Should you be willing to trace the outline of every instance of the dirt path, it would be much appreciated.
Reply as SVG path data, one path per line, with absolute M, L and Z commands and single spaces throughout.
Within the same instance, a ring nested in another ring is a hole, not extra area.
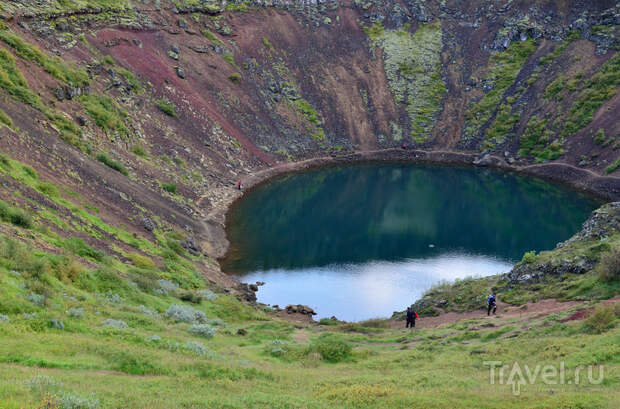
M 576 307 L 582 306 L 587 307 L 590 311 L 594 308 L 589 305 L 587 301 L 575 301 L 561 302 L 554 299 L 547 299 L 534 303 L 527 303 L 522 306 L 514 306 L 499 302 L 496 316 L 487 317 L 486 310 L 482 310 L 460 313 L 452 312 L 444 313 L 436 317 L 424 317 L 416 321 L 416 328 L 434 328 L 439 326 L 445 324 L 474 319 L 486 318 L 493 320 L 500 318 L 504 319 L 519 318 L 526 320 L 529 318 L 540 318 L 552 314 L 564 312 Z M 390 321 L 390 328 L 405 328 L 405 321 Z M 616 297 L 611 299 L 601 302 L 607 305 L 620 302 L 620 297 Z M 580 312 L 577 319 L 582 319 L 586 317 L 589 311 L 582 313 Z

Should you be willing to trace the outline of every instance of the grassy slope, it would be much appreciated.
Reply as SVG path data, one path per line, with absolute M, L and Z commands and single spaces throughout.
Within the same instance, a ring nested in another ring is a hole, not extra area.
M 357 324 L 303 325 L 277 320 L 269 310 L 255 309 L 224 293 L 199 299 L 199 289 L 209 285 L 201 278 L 181 289 L 153 279 L 165 276 L 183 283 L 173 270 L 162 271 L 146 257 L 131 256 L 133 266 L 107 257 L 101 259 L 83 246 L 74 245 L 61 254 L 48 254 L 2 236 L 0 243 L 0 375 L 0 408 L 42 407 L 77 408 L 109 407 L 156 408 L 309 408 L 332 407 L 370 408 L 491 407 L 491 402 L 501 401 L 503 407 L 555 408 L 560 407 L 613 407 L 620 396 L 620 328 L 617 324 L 620 308 L 607 309 L 609 317 L 596 327 L 579 320 L 564 320 L 588 305 L 578 305 L 561 313 L 490 318 L 480 317 L 413 331 L 389 328 L 389 321 L 377 320 Z M 539 380 L 532 385 L 524 385 L 521 396 L 513 396 L 509 385 L 489 385 L 488 360 L 511 364 L 564 363 L 569 372 L 580 365 L 605 365 L 605 377 L 602 384 L 548 385 Z M 190 333 L 191 323 L 173 321 L 165 312 L 175 303 L 202 311 L 211 327 L 218 329 L 213 339 Z M 37 220 L 24 222 L 24 217 L 2 219 L 22 236 L 41 234 Z M 461 281 L 452 287 L 454 299 L 465 299 L 471 295 Z M 103 325 L 109 319 L 125 322 L 127 329 Z M 487 280 L 472 280 L 471 285 L 485 285 Z M 9 207 L 5 214 L 16 212 Z
M 72 286 L 52 281 L 57 291 L 42 308 L 23 300 L 24 290 L 20 288 L 27 280 L 3 268 L 0 273 L 4 300 L 8 297 L 36 316 L 31 318 L 15 313 L 8 314 L 10 322 L 0 323 L 0 375 L 0 406 L 4 408 L 38 407 L 48 393 L 61 397 L 69 393 L 73 400 L 88 398 L 80 408 L 99 401 L 101 407 L 196 408 L 286 408 L 353 407 L 357 408 L 470 407 L 491 407 L 490 402 L 502 401 L 502 407 L 607 407 L 612 408 L 619 398 L 620 368 L 620 328 L 593 335 L 581 321 L 561 322 L 569 313 L 524 320 L 499 318 L 492 320 L 494 327 L 483 327 L 484 318 L 413 331 L 398 329 L 364 328 L 360 325 L 312 326 L 299 331 L 292 324 L 271 319 L 267 313 L 253 310 L 224 294 L 215 300 L 191 306 L 206 312 L 209 318 L 220 317 L 225 321 L 214 338 L 207 340 L 187 333 L 188 324 L 176 323 L 159 315 L 152 316 L 138 310 L 139 304 L 163 313 L 169 304 L 180 302 L 172 297 L 132 294 L 118 302 L 106 302 L 106 297 L 83 293 Z M 546 385 L 540 382 L 524 387 L 521 397 L 513 397 L 507 385 L 488 386 L 488 369 L 482 362 L 491 360 L 529 364 L 565 361 L 569 370 L 579 365 L 605 364 L 605 381 L 600 385 Z M 328 331 L 355 347 L 351 356 L 338 363 L 324 362 L 313 346 L 317 336 Z M 125 321 L 130 329 L 107 329 L 100 325 L 108 317 Z M 184 347 L 187 341 L 199 342 L 209 350 L 203 356 Z M 68 317 L 69 306 L 85 308 L 83 318 Z M 61 388 L 39 386 L 50 379 L 35 378 L 42 375 L 63 383 Z M 47 321 L 52 317 L 63 320 L 64 330 L 50 328 Z M 248 331 L 246 336 L 236 335 L 240 327 Z M 285 343 L 273 345 L 277 338 Z

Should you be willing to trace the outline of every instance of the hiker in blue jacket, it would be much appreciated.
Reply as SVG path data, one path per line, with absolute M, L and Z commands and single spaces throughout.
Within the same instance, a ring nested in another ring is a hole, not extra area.
M 488 298 L 488 308 L 487 315 L 489 316 L 492 309 L 493 314 L 495 315 L 497 308 L 496 302 L 497 302 L 496 296 L 496 292 L 493 292 Z

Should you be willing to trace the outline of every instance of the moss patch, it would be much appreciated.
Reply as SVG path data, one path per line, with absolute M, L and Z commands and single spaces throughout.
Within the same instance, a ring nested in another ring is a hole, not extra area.
M 435 23 L 421 26 L 412 34 L 405 30 L 395 31 L 387 31 L 376 25 L 366 30 L 368 35 L 375 40 L 384 51 L 385 72 L 396 103 L 405 105 L 409 120 L 410 135 L 415 140 L 421 141 L 429 137 L 441 108 L 441 99 L 446 90 L 445 85 L 441 77 L 441 63 L 440 54 L 443 46 L 442 41 L 442 31 L 439 24 Z

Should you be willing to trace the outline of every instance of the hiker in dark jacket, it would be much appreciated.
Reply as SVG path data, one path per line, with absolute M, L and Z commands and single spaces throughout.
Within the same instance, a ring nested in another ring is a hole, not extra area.
M 417 313 L 410 307 L 407 308 L 406 317 L 406 328 L 411 327 L 411 328 L 415 327 L 415 319 L 419 317 Z
M 493 292 L 488 298 L 488 308 L 487 315 L 489 316 L 492 310 L 494 315 L 495 315 L 497 308 L 496 301 L 497 303 L 496 296 L 496 292 Z

